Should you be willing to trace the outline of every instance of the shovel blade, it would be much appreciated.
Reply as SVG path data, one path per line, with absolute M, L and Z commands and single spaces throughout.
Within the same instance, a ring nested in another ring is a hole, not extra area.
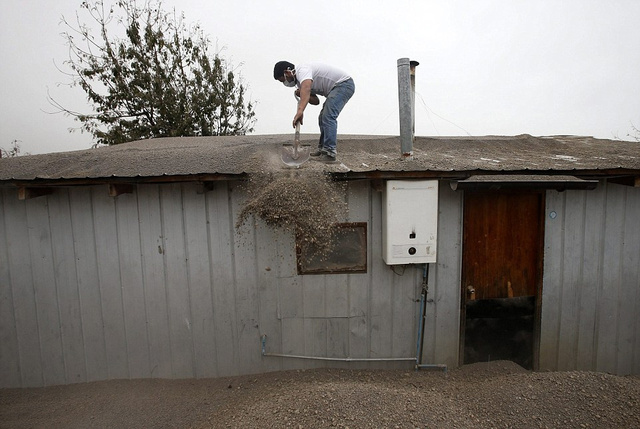
M 287 165 L 296 167 L 308 160 L 310 155 L 308 150 L 303 149 L 300 144 L 300 123 L 298 122 L 295 128 L 294 142 L 292 146 L 283 146 L 282 157 L 282 161 Z
M 286 165 L 295 167 L 300 165 L 307 161 L 310 155 L 308 150 L 300 148 L 296 151 L 293 146 L 283 146 L 281 156 L 282 160 Z

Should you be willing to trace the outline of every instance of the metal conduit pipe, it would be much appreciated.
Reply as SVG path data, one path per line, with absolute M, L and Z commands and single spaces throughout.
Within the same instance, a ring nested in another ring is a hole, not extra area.
M 448 370 L 448 366 L 445 364 L 419 364 L 421 365 L 416 365 L 416 369 L 439 369 L 446 373 Z
M 313 360 L 343 362 L 384 362 L 415 361 L 415 370 L 422 369 L 438 369 L 442 370 L 446 373 L 449 367 L 445 364 L 422 364 L 422 358 L 424 335 L 424 331 L 426 316 L 426 305 L 429 300 L 427 299 L 428 291 L 428 277 L 429 265 L 425 264 L 423 270 L 423 278 L 420 305 L 420 318 L 418 322 L 419 327 L 416 348 L 416 356 L 411 358 L 352 358 L 348 357 L 342 358 L 336 358 L 316 356 L 294 355 L 289 354 L 271 353 L 266 353 L 266 344 L 267 334 L 261 335 L 261 352 L 262 356 Z
M 424 264 L 423 271 L 423 277 L 421 294 L 420 305 L 420 314 L 418 322 L 418 336 L 416 350 L 416 360 L 415 370 L 424 369 L 438 369 L 442 370 L 446 373 L 448 370 L 447 364 L 423 364 L 422 361 L 424 334 L 426 315 L 426 304 L 430 301 L 427 299 L 428 293 L 428 282 L 429 264 Z
M 348 357 L 344 358 L 335 358 L 314 356 L 294 355 L 274 353 L 266 353 L 266 341 L 267 335 L 263 334 L 261 338 L 262 348 L 262 356 L 271 357 L 293 358 L 298 359 L 303 359 L 327 361 L 350 362 L 381 362 L 404 361 L 415 361 L 415 358 L 352 358 Z
M 420 299 L 420 304 L 418 324 L 418 332 L 416 348 L 416 365 L 422 364 L 423 345 L 423 341 L 426 315 L 426 301 L 428 284 L 427 284 L 429 265 L 425 263 L 423 269 L 422 285 Z

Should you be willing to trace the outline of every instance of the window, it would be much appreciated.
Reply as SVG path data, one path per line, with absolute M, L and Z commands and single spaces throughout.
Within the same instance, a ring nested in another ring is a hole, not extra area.
M 337 231 L 328 251 L 321 251 L 317 245 L 303 241 L 305 237 L 297 236 L 296 241 L 297 269 L 299 274 L 325 274 L 348 273 L 367 273 L 367 225 L 364 221 L 360 223 L 342 223 L 336 225 Z

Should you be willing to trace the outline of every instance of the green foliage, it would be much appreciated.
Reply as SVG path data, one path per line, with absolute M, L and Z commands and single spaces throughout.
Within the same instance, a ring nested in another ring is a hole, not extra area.
M 87 115 L 72 112 L 55 103 L 63 111 L 73 116 L 82 123 L 81 129 L 92 134 L 99 144 L 111 145 L 140 139 L 175 136 L 243 135 L 252 131 L 255 123 L 254 103 L 246 100 L 246 87 L 230 65 L 217 53 L 209 53 L 209 42 L 199 25 L 186 26 L 183 14 L 163 12 L 161 1 L 147 0 L 139 7 L 134 0 L 121 0 L 109 7 L 101 0 L 81 3 L 75 28 L 63 18 L 63 22 L 69 30 L 63 33 L 69 48 L 70 55 L 66 63 L 70 68 L 74 83 L 85 92 L 96 113 Z M 80 13 L 88 15 L 91 25 L 81 22 Z M 98 36 L 92 35 L 92 28 L 97 28 Z

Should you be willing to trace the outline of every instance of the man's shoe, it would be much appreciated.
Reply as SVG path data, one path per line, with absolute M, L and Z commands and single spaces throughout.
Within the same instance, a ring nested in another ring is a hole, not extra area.
M 328 164 L 332 164 L 337 162 L 337 161 L 336 157 L 328 155 L 329 154 L 322 154 L 316 158 L 317 161 L 322 162 Z
M 313 157 L 317 157 L 322 155 L 324 153 L 320 150 L 316 150 L 316 151 L 310 153 L 310 156 Z

